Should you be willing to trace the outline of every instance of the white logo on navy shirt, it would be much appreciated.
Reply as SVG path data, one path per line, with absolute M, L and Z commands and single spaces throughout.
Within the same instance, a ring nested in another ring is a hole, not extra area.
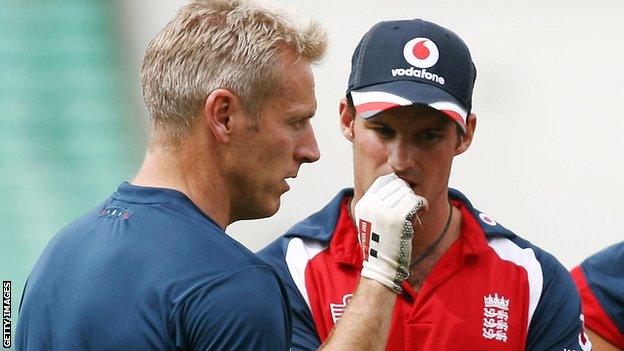
M 505 299 L 503 295 L 499 297 L 496 292 L 493 297 L 491 294 L 484 296 L 484 313 L 482 334 L 485 339 L 495 340 L 505 342 L 507 341 L 507 337 L 509 313 L 509 309 L 510 299 Z
M 330 309 L 332 317 L 334 324 L 338 322 L 343 314 L 345 310 L 347 305 L 353 297 L 353 296 L 354 295 L 349 293 L 344 295 L 341 303 L 330 303 Z
M 117 206 L 107 206 L 102 208 L 99 213 L 99 217 L 125 220 L 129 219 L 134 212 L 133 210 Z
M 586 335 L 585 325 L 584 327 L 585 318 L 583 314 L 581 314 L 579 318 L 580 318 L 582 327 L 578 338 L 579 344 L 580 345 L 582 350 L 585 351 L 591 351 L 592 347 L 592 344 L 587 334 Z
M 487 215 L 484 213 L 479 213 L 479 218 L 485 223 L 491 226 L 496 226 L 497 224 L 497 222 L 488 215 Z

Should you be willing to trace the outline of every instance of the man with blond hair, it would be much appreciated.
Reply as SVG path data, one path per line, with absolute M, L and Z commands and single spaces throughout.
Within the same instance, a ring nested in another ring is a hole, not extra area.
M 148 147 L 142 166 L 133 181 L 122 183 L 110 198 L 65 228 L 51 240 L 29 276 L 21 304 L 16 343 L 19 350 L 146 350 L 151 349 L 285 350 L 290 347 L 290 314 L 284 286 L 274 271 L 224 232 L 225 227 L 236 220 L 268 217 L 278 210 L 281 195 L 289 189 L 286 179 L 296 177 L 301 164 L 317 161 L 319 152 L 310 121 L 316 109 L 311 65 L 321 60 L 326 48 L 326 34 L 317 24 L 297 25 L 285 13 L 240 0 L 191 1 L 157 34 L 146 50 L 141 72 L 144 100 L 150 114 Z

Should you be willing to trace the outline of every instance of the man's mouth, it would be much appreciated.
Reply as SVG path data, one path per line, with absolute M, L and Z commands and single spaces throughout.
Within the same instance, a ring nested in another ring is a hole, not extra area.
M 283 178 L 282 180 L 285 185 L 287 189 L 286 191 L 290 190 L 290 186 L 289 182 L 292 181 L 290 180 L 295 178 L 298 176 L 295 174 L 293 175 L 289 175 Z
M 406 182 L 407 182 L 410 187 L 410 188 L 415 189 L 417 188 L 419 184 L 415 181 L 412 179 L 405 177 L 399 176 L 399 178 L 400 178 Z

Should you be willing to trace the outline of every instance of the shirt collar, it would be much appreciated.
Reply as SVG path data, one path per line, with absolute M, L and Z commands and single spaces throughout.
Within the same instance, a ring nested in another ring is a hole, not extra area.
M 338 193 L 325 207 L 289 229 L 285 234 L 286 237 L 301 237 L 330 243 L 330 253 L 336 261 L 357 267 L 361 267 L 362 255 L 357 238 L 356 228 L 349 214 L 348 203 L 353 195 L 353 188 L 345 188 Z M 470 254 L 478 254 L 487 248 L 487 237 L 502 236 L 512 238 L 515 234 L 501 225 L 491 217 L 474 208 L 470 202 L 462 193 L 449 187 L 449 197 L 455 206 L 461 209 L 463 221 L 460 239 L 462 240 L 463 252 Z
M 477 210 L 472 206 L 466 197 L 458 191 L 453 189 L 449 189 L 449 196 L 454 206 L 461 211 L 462 219 L 462 223 L 460 235 L 458 239 L 462 254 L 467 255 L 478 255 L 488 250 L 487 236 L 514 236 L 514 234 Z M 357 232 L 356 227 L 349 213 L 349 202 L 352 197 L 352 193 L 345 193 L 342 198 L 337 207 L 338 213 L 336 223 L 329 247 L 329 251 L 332 258 L 335 262 L 352 266 L 361 270 L 363 257 L 357 237 Z

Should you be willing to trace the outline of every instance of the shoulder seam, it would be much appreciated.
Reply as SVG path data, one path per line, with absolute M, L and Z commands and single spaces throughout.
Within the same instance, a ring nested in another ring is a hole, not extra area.
M 505 260 L 523 268 L 526 271 L 528 283 L 529 293 L 528 318 L 526 328 L 528 333 L 532 319 L 535 314 L 539 303 L 541 299 L 544 286 L 544 279 L 542 263 L 538 258 L 534 248 L 530 246 L 523 248 L 511 239 L 506 237 L 487 238 L 487 244 L 501 260 Z M 505 245 L 513 245 L 512 251 L 505 251 Z M 492 242 L 494 241 L 501 242 L 502 246 Z M 514 246 L 517 250 L 513 249 Z
M 284 260 L 288 272 L 297 290 L 305 302 L 308 308 L 311 308 L 307 290 L 305 276 L 305 272 L 310 262 L 317 255 L 327 249 L 329 242 L 306 238 L 295 237 L 290 239 L 285 250 Z M 289 255 L 293 239 L 298 239 L 302 246 L 303 246 L 304 254 L 297 254 L 294 258 L 289 260 Z M 312 242 L 316 244 L 316 247 L 311 247 L 312 255 L 310 255 L 310 252 L 305 242 Z

